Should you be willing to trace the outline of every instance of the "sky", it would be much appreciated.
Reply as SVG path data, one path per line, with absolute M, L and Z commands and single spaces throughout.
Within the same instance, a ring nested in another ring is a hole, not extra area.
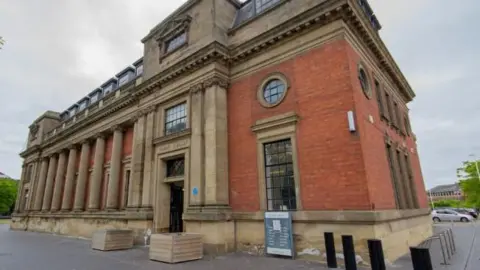
M 46 110 L 62 111 L 143 55 L 143 45 L 140 41 L 153 27 L 185 1 L 181 0 L 160 1 L 156 0 L 101 0 L 68 1 L 48 0 L 0 0 L 0 34 L 6 41 L 0 54 L 0 171 L 17 179 L 20 175 L 22 161 L 18 154 L 25 146 L 29 125 Z M 472 159 L 469 154 L 476 154 L 480 159 L 480 120 L 480 105 L 477 98 L 479 72 L 476 64 L 480 62 L 480 33 L 475 27 L 480 9 L 480 0 L 462 0 L 460 5 L 448 0 L 369 0 L 383 28 L 379 33 L 418 96 L 410 103 L 412 128 L 417 136 L 423 174 L 427 187 L 456 182 L 456 170 L 465 160 Z

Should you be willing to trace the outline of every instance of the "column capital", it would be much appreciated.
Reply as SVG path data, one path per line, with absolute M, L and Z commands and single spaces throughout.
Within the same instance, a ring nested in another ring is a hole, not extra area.
M 114 125 L 110 128 L 111 133 L 112 132 L 119 131 L 122 131 L 123 132 L 125 128 L 122 124 L 116 124 Z
M 203 83 L 203 87 L 205 88 L 209 88 L 213 86 L 219 86 L 225 89 L 229 88 L 229 84 L 228 80 L 220 77 L 215 76 L 215 77 L 210 78 L 205 80 Z
M 82 140 L 81 141 L 80 143 L 83 147 L 83 145 L 88 144 L 88 145 L 92 142 L 92 138 L 86 138 Z
M 156 111 L 157 107 L 157 105 L 152 105 L 150 106 L 149 106 L 140 110 L 138 114 L 142 116 L 143 116 Z
M 72 143 L 74 144 L 69 145 L 68 148 L 69 150 L 73 150 L 73 149 L 77 150 L 78 148 L 78 144 Z
M 96 139 L 105 139 L 106 137 L 106 133 L 104 132 L 99 132 L 95 134 L 94 137 Z

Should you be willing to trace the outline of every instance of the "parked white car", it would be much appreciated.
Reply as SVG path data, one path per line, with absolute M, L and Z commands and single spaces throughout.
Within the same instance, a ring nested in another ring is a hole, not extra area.
M 452 210 L 446 209 L 438 209 L 432 211 L 432 218 L 434 222 L 448 221 L 452 221 L 469 222 L 473 221 L 473 217 L 471 215 L 463 214 L 457 212 Z

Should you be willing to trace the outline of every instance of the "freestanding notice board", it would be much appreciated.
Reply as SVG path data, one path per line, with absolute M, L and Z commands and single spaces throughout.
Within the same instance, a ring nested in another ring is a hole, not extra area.
M 265 253 L 268 255 L 275 255 L 286 256 L 294 258 L 295 254 L 293 242 L 293 238 L 292 219 L 290 212 L 265 212 L 264 222 L 265 230 Z

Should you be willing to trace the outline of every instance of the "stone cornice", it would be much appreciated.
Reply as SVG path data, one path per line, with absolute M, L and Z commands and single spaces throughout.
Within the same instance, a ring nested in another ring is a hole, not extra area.
M 258 36 L 237 46 L 229 48 L 231 57 L 230 60 L 232 65 L 236 65 L 256 56 L 283 41 L 303 32 L 313 28 L 325 25 L 335 20 L 341 19 L 346 22 L 348 26 L 355 30 L 357 34 L 364 42 L 367 48 L 372 51 L 382 69 L 389 75 L 400 90 L 402 94 L 407 97 L 407 101 L 410 101 L 416 96 L 380 37 L 365 20 L 365 16 L 358 6 L 355 0 L 344 0 L 342 1 L 328 1 L 313 8 Z
M 363 12 L 355 1 L 349 0 L 349 5 L 343 17 L 345 22 L 351 27 L 376 57 L 380 64 L 381 69 L 385 71 L 392 79 L 402 92 L 407 98 L 407 101 L 411 101 L 415 96 L 414 92 L 382 40 L 376 31 L 371 28 Z
M 314 27 L 325 25 L 334 20 L 341 18 L 341 14 L 347 7 L 347 0 L 340 1 L 327 1 L 301 14 L 254 38 L 235 47 L 230 47 L 231 60 L 234 64 L 245 61 L 258 54 L 276 45 L 280 42 L 288 38 L 291 38 L 298 34 Z
M 156 88 L 160 87 L 174 80 L 187 75 L 199 69 L 208 64 L 216 61 L 228 65 L 229 55 L 227 47 L 217 42 L 213 42 L 199 50 L 195 53 L 191 55 L 160 72 L 156 75 L 142 83 L 134 94 L 137 99 L 148 94 Z

